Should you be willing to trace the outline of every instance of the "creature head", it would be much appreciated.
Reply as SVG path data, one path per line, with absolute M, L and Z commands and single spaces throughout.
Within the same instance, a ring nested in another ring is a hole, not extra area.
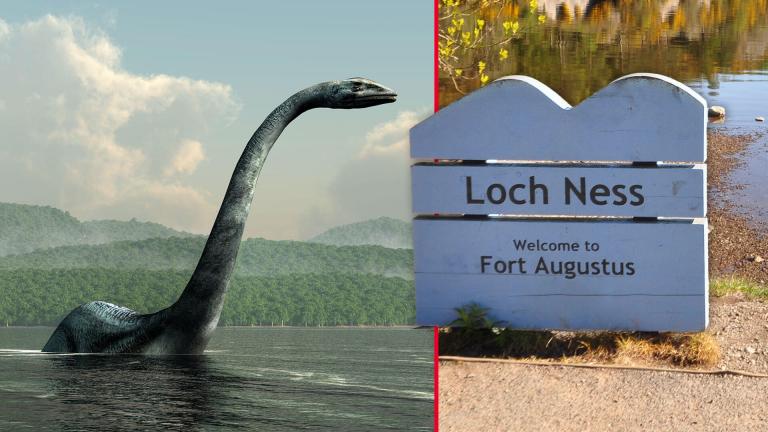
M 328 83 L 330 87 L 326 93 L 325 106 L 337 109 L 345 109 L 364 108 L 382 104 L 395 102 L 397 94 L 393 90 L 383 86 L 373 81 L 362 78 L 350 78 L 350 79 L 339 81 L 335 81 Z

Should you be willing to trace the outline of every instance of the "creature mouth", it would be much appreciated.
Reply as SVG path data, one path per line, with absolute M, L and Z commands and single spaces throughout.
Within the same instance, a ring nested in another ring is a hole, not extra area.
M 393 92 L 383 92 L 377 94 L 362 96 L 356 99 L 359 101 L 363 101 L 367 102 L 374 101 L 382 102 L 384 103 L 395 102 L 397 97 L 397 93 Z

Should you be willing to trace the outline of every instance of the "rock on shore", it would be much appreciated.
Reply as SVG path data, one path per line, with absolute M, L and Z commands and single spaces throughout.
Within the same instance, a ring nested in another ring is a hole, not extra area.
M 725 117 L 726 112 L 724 107 L 715 105 L 716 106 L 713 106 L 709 107 L 708 113 L 708 117 L 719 118 Z

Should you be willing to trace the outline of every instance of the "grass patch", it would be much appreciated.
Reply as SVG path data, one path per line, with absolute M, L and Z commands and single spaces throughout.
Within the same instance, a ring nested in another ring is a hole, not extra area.
M 615 332 L 568 332 L 515 330 L 498 328 L 494 322 L 486 317 L 487 309 L 474 305 L 468 305 L 457 310 L 458 318 L 447 328 L 442 328 L 439 337 L 439 351 L 441 355 L 483 356 L 524 359 L 533 359 L 569 362 L 594 362 L 614 364 L 695 367 L 714 367 L 720 359 L 720 349 L 714 337 L 709 332 L 695 333 Z
M 744 279 L 734 278 L 723 278 L 711 281 L 710 288 L 710 295 L 717 297 L 721 297 L 730 294 L 735 294 L 740 293 L 744 295 L 749 299 L 768 300 L 768 286 L 749 281 Z

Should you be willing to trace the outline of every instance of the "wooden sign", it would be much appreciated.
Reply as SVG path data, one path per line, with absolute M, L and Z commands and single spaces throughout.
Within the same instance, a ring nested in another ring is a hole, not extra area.
M 490 214 L 533 215 L 618 216 L 635 217 L 704 217 L 706 213 L 705 165 L 657 168 L 550 166 L 496 164 L 483 166 L 419 164 L 412 167 L 413 212 L 421 214 L 461 214 L 484 215 Z
M 697 222 L 635 223 L 627 221 L 549 221 L 471 220 L 438 218 L 414 220 L 414 264 L 417 289 L 417 323 L 447 324 L 456 318 L 455 308 L 472 301 L 491 308 L 493 319 L 503 320 L 505 326 L 520 328 L 636 330 L 641 331 L 699 331 L 707 327 L 707 274 L 707 225 L 705 221 Z
M 512 76 L 497 80 L 446 107 L 410 130 L 411 157 L 417 159 L 424 159 L 578 161 L 646 161 L 701 162 L 706 161 L 706 130 L 707 112 L 705 100 L 688 87 L 668 77 L 652 74 L 632 74 L 615 81 L 577 106 L 573 108 L 550 88 L 530 77 Z
M 457 316 L 455 309 L 474 302 L 489 309 L 489 317 L 509 327 L 531 329 L 678 331 L 701 331 L 708 324 L 708 298 L 706 188 L 706 102 L 685 85 L 659 75 L 637 74 L 618 79 L 573 109 L 548 87 L 531 78 L 518 76 L 501 79 L 457 101 L 411 129 L 411 157 L 435 162 L 419 162 L 412 167 L 417 324 L 448 326 Z

